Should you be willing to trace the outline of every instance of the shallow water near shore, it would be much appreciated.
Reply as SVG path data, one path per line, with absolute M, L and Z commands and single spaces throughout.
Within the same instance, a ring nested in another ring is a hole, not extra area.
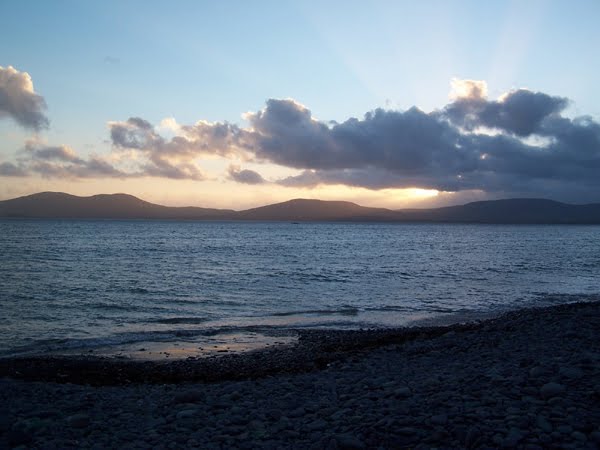
M 258 223 L 149 221 L 0 220 L 0 295 L 2 306 L 0 321 L 0 356 L 46 353 L 92 353 L 146 357 L 155 350 L 171 358 L 249 350 L 293 340 L 293 329 L 391 327 L 427 323 L 447 323 L 481 318 L 524 306 L 541 306 L 596 297 L 600 289 L 600 226 L 532 226 L 440 224 Z

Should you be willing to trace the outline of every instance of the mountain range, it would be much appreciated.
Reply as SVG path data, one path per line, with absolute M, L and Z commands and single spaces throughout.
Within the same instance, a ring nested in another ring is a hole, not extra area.
M 313 221 L 392 222 L 498 223 L 533 224 L 600 224 L 600 203 L 580 205 L 568 204 L 546 199 L 511 199 L 473 202 L 464 205 L 426 209 L 410 209 L 398 210 L 364 207 L 350 202 L 297 199 L 241 211 L 195 207 L 171 207 L 154 204 L 126 194 L 105 194 L 83 197 L 57 192 L 43 192 L 0 202 L 0 217 L 9 218 L 70 218 L 93 219 L 160 219 L 195 220 L 290 221 L 294 222 Z

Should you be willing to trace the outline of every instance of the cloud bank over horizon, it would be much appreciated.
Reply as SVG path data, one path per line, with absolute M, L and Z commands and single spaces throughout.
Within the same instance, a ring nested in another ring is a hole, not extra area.
M 39 141 L 27 141 L 14 162 L 0 162 L 0 176 L 20 177 L 35 174 L 45 177 L 80 178 L 124 178 L 155 177 L 201 181 L 209 178 L 200 166 L 207 159 L 229 160 L 229 168 L 220 176 L 225 180 L 252 185 L 264 184 L 308 188 L 326 185 L 343 185 L 373 190 L 415 188 L 452 192 L 482 191 L 491 195 L 539 196 L 588 201 L 600 201 L 600 123 L 588 116 L 569 118 L 564 115 L 569 99 L 524 89 L 512 90 L 495 100 L 487 98 L 487 84 L 482 81 L 453 79 L 449 104 L 430 112 L 424 112 L 416 106 L 404 111 L 378 108 L 368 112 L 360 119 L 351 117 L 340 123 L 316 119 L 309 108 L 292 99 L 268 99 L 263 109 L 242 115 L 248 126 L 202 120 L 190 125 L 179 125 L 172 118 L 155 125 L 140 116 L 108 123 L 111 147 L 110 154 L 81 158 L 68 146 L 51 146 Z M 26 73 L 0 67 L 0 116 L 8 116 L 24 127 L 37 130 L 47 126 L 43 98 L 34 92 L 31 80 Z M 243 163 L 271 164 L 298 171 L 296 175 L 267 180 L 259 172 L 242 168 Z

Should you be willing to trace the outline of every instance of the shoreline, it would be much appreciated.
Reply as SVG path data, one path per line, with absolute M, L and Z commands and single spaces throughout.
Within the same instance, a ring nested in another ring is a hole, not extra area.
M 479 448 L 599 448 L 600 437 L 600 301 L 518 310 L 476 323 L 438 327 L 356 331 L 304 330 L 296 345 L 220 357 L 164 362 L 118 361 L 94 358 L 17 358 L 0 360 L 0 399 L 5 409 L 5 417 L 0 420 L 0 447 L 64 448 L 117 447 L 129 444 L 140 447 L 240 448 Z
M 215 351 L 203 355 L 169 359 L 163 358 L 121 356 L 117 351 L 105 354 L 83 353 L 2 357 L 0 361 L 0 376 L 27 381 L 44 381 L 95 385 L 123 385 L 141 383 L 159 384 L 166 383 L 209 382 L 250 379 L 281 374 L 300 373 L 323 369 L 333 362 L 346 359 L 368 351 L 395 344 L 400 345 L 413 341 L 425 342 L 450 333 L 477 333 L 490 327 L 502 327 L 504 323 L 523 318 L 530 320 L 541 314 L 577 310 L 591 305 L 600 310 L 600 301 L 586 301 L 558 305 L 523 308 L 502 313 L 486 318 L 468 321 L 445 323 L 443 319 L 425 319 L 423 325 L 389 328 L 357 329 L 288 329 L 288 336 L 297 336 L 286 343 L 278 342 L 270 346 L 262 346 L 254 350 L 223 352 Z M 139 347 L 139 342 L 131 347 Z

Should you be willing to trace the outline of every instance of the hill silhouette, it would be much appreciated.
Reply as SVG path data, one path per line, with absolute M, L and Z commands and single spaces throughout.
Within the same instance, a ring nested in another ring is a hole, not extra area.
M 295 199 L 284 202 L 260 207 L 238 212 L 236 216 L 238 220 L 292 221 L 328 221 L 349 220 L 353 221 L 388 220 L 395 220 L 397 213 L 389 209 L 364 207 L 351 202 L 341 201 L 329 201 L 306 199 Z
M 44 192 L 0 202 L 0 217 L 53 218 L 95 218 L 118 219 L 211 219 L 215 220 L 224 219 L 235 211 L 194 207 L 170 207 L 153 204 L 127 194 L 103 194 L 86 197 L 81 197 L 59 192 Z
M 44 192 L 0 202 L 0 217 L 23 218 L 148 219 L 201 220 L 290 221 L 350 221 L 421 222 L 529 224 L 600 224 L 600 204 L 574 205 L 543 199 L 512 199 L 474 202 L 463 205 L 429 209 L 408 209 L 395 211 L 390 209 L 364 207 L 351 202 L 296 199 L 241 211 L 195 207 L 168 207 L 147 202 L 128 194 L 105 194 L 83 197 L 57 192 Z

